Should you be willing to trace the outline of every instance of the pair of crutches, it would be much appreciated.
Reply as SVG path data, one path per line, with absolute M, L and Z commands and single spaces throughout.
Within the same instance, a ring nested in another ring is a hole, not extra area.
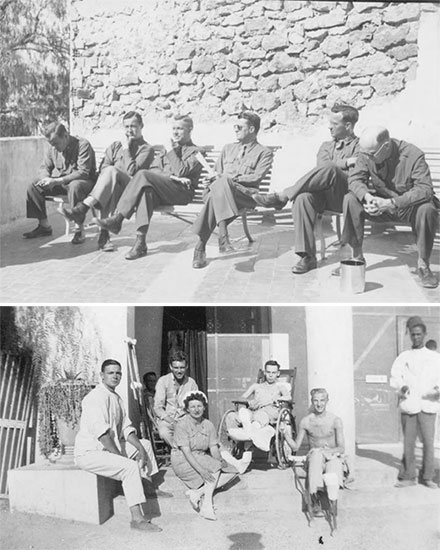
M 127 353 L 129 373 L 131 380 L 130 386 L 132 390 L 134 398 L 138 406 L 140 417 L 140 431 L 142 439 L 149 439 L 155 456 L 157 460 L 157 453 L 153 431 L 153 423 L 147 406 L 145 402 L 142 383 L 140 379 L 136 350 L 136 339 L 128 338 L 126 340 L 127 346 Z

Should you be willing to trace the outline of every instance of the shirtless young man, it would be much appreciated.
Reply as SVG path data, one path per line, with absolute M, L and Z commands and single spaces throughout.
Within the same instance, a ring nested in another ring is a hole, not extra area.
M 333 485 L 336 489 L 343 485 L 343 472 L 344 462 L 342 457 L 345 451 L 345 447 L 342 422 L 340 418 L 327 410 L 328 394 L 324 388 L 316 388 L 311 390 L 311 412 L 301 420 L 297 437 L 294 441 L 288 432 L 284 432 L 285 440 L 295 453 L 300 447 L 306 434 L 310 447 L 307 457 L 307 462 L 309 485 L 309 491 L 312 496 L 316 494 L 318 490 L 323 488 L 325 484 L 328 488 Z
M 255 446 L 266 452 L 269 451 L 271 439 L 275 433 L 274 429 L 270 424 L 276 422 L 278 416 L 279 408 L 276 403 L 281 400 L 290 400 L 291 396 L 287 385 L 278 381 L 280 365 L 274 360 L 270 360 L 265 363 L 264 370 L 264 383 L 253 383 L 242 395 L 241 399 L 249 401 L 249 408 L 241 407 L 237 414 L 228 416 L 228 430 L 230 437 L 238 441 L 247 441 L 252 440 Z

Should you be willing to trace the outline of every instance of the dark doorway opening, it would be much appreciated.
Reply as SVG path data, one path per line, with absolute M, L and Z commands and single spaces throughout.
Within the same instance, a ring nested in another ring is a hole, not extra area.
M 200 389 L 206 390 L 207 373 L 206 356 L 206 307 L 165 307 L 163 309 L 162 340 L 161 369 L 161 375 L 168 373 L 168 353 L 170 348 L 173 347 L 184 349 L 189 357 L 190 374 L 196 381 Z

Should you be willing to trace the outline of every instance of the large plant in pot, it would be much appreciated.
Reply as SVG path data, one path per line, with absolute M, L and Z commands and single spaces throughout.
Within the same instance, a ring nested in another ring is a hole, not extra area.
M 102 357 L 101 340 L 90 308 L 69 307 L 65 306 L 27 307 L 18 306 L 16 310 L 16 324 L 18 334 L 32 354 L 32 360 L 38 373 L 39 448 L 42 454 L 52 459 L 72 460 L 72 455 L 74 438 L 79 426 L 82 399 L 97 382 L 97 367 Z
M 81 414 L 81 402 L 94 385 L 80 378 L 81 373 L 73 377 L 66 372 L 66 376 L 43 386 L 40 393 L 39 400 L 40 435 L 39 440 L 41 452 L 45 455 L 60 458 L 65 461 L 72 461 L 74 441 L 79 428 L 79 422 Z

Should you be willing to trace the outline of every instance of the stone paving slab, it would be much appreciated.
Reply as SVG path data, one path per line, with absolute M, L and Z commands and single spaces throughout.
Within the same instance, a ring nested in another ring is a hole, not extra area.
M 155 216 L 148 239 L 149 255 L 136 261 L 126 261 L 124 256 L 134 242 L 134 225 L 132 221 L 125 222 L 120 235 L 111 238 L 117 247 L 116 252 L 108 253 L 97 250 L 97 228 L 88 228 L 86 242 L 80 245 L 71 245 L 70 238 L 63 235 L 63 218 L 55 212 L 50 218 L 54 231 L 53 237 L 31 240 L 22 239 L 22 233 L 32 227 L 33 221 L 21 220 L 7 226 L 2 226 L 0 280 L 0 303 L 183 303 L 307 303 L 311 302 L 332 303 L 431 303 L 439 301 L 438 290 L 429 290 L 419 287 L 415 273 L 416 251 L 410 231 L 389 230 L 369 235 L 365 242 L 365 253 L 367 264 L 365 293 L 359 294 L 343 294 L 339 287 L 339 278 L 330 274 L 347 254 L 346 250 L 331 245 L 336 239 L 330 223 L 325 224 L 327 259 L 319 262 L 318 268 L 304 275 L 294 276 L 290 269 L 297 259 L 292 249 L 294 229 L 290 219 L 284 215 L 278 218 L 276 225 L 272 215 L 250 219 L 250 230 L 256 242 L 249 245 L 243 234 L 241 224 L 237 222 L 231 225 L 230 233 L 235 242 L 236 252 L 223 256 L 218 253 L 216 237 L 212 237 L 207 247 L 208 267 L 201 270 L 192 270 L 192 256 L 196 238 L 189 225 L 171 217 L 160 215 Z M 433 271 L 439 276 L 440 246 L 437 240 L 431 261 Z

